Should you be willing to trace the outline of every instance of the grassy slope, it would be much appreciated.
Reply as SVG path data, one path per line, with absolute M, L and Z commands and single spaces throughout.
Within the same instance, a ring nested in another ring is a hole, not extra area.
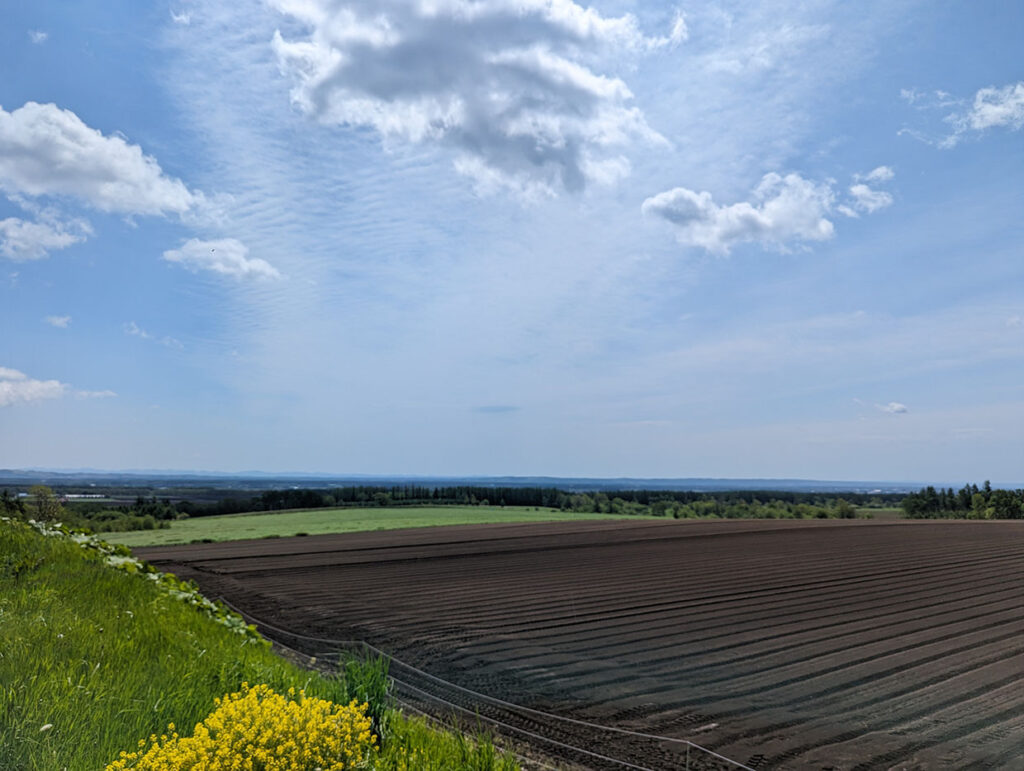
M 213 698 L 238 688 L 242 681 L 267 683 L 280 691 L 292 686 L 333 701 L 347 701 L 343 684 L 298 668 L 208 618 L 143 577 L 106 567 L 98 557 L 64 538 L 43 537 L 21 523 L 0 523 L 0 769 L 95 769 L 116 758 L 120 751 L 133 749 L 137 740 L 164 731 L 170 721 L 186 731 L 213 709 Z M 403 742 L 421 748 L 421 756 L 456 751 L 464 753 L 466 743 L 452 736 L 441 736 L 416 723 L 395 722 Z M 447 760 L 422 763 L 423 768 L 445 768 Z M 393 767 L 383 759 L 378 768 Z
M 347 508 L 299 510 L 282 512 L 262 512 L 211 517 L 200 517 L 172 522 L 170 529 L 103 534 L 105 540 L 130 546 L 142 546 L 187 543 L 197 539 L 210 539 L 218 541 L 258 538 L 274 535 L 285 537 L 299 533 L 316 534 L 462 524 L 560 521 L 590 519 L 616 519 L 611 515 L 570 513 L 551 509 L 536 510 L 528 507 L 449 506 L 445 507 Z

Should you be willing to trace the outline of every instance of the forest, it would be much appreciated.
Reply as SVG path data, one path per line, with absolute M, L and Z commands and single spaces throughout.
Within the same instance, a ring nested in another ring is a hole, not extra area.
M 1024 490 L 993 489 L 988 480 L 980 488 L 975 484 L 967 484 L 957 491 L 929 486 L 905 496 L 901 505 L 906 516 L 913 518 L 1019 519 L 1024 518 Z

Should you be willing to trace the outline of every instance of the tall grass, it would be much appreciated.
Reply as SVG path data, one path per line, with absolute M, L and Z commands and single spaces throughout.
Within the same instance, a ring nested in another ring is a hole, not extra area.
M 391 691 L 393 685 L 388 673 L 390 663 L 388 657 L 371 655 L 362 659 L 348 653 L 339 660 L 339 680 L 342 685 L 342 700 L 347 703 L 354 699 L 359 702 L 369 704 L 368 714 L 372 721 L 374 734 L 386 740 L 390 734 L 391 717 L 395 711 Z
M 432 733 L 434 739 L 421 737 L 419 723 L 410 724 L 391 712 L 387 700 L 387 670 L 376 663 L 362 670 L 356 661 L 344 667 L 344 677 L 330 678 L 303 670 L 280 658 L 257 641 L 221 625 L 145 577 L 108 567 L 99 556 L 62 537 L 44 537 L 23 523 L 0 521 L 0 769 L 99 769 L 152 733 L 160 734 L 171 721 L 180 727 L 193 727 L 213 709 L 214 698 L 238 689 L 243 681 L 267 684 L 281 693 L 291 687 L 344 704 L 354 697 L 371 699 L 380 725 L 388 729 L 380 767 L 396 767 L 389 758 L 402 750 L 403 737 L 423 743 L 424 761 L 409 768 L 463 768 L 462 762 L 449 755 L 452 737 Z M 479 759 L 491 751 L 472 742 L 472 757 Z M 502 765 L 488 760 L 487 769 Z

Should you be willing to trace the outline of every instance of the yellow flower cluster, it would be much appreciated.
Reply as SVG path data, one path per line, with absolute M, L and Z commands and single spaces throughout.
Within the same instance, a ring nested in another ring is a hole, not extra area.
M 118 760 L 107 766 L 106 771 L 178 771 L 185 768 L 194 771 L 307 771 L 311 769 L 338 771 L 367 767 L 376 751 L 376 738 L 371 732 L 371 720 L 366 714 L 367 705 L 354 702 L 343 706 L 289 689 L 288 697 L 276 693 L 267 685 L 249 686 L 244 682 L 240 691 L 216 700 L 216 709 L 196 726 L 192 737 L 180 737 L 171 723 L 167 734 L 141 741 L 136 752 L 122 752 Z

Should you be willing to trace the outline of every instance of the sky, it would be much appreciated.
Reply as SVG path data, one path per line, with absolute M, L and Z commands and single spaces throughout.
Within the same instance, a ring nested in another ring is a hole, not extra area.
M 314 0 L 15 2 L 0 20 L 0 467 L 306 472 L 352 474 L 813 478 L 1024 482 L 1024 5 L 992 2 L 665 2 L 538 0 Z

